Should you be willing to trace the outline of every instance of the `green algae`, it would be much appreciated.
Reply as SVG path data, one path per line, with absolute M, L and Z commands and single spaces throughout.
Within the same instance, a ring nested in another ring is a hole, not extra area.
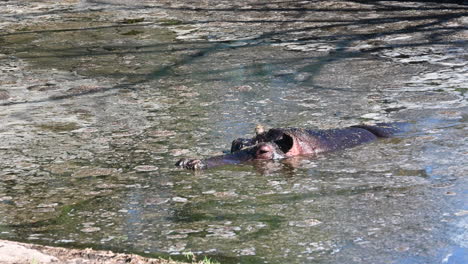
M 37 125 L 37 127 L 43 130 L 45 130 L 58 133 L 61 132 L 66 132 L 78 129 L 80 127 L 77 123 L 73 122 L 52 122 L 50 123 L 45 123 Z
M 123 33 L 121 33 L 121 35 L 128 36 L 133 36 L 141 34 L 145 33 L 143 32 L 145 31 L 134 30 L 130 30 L 130 31 Z
M 127 18 L 129 19 L 125 19 L 120 23 L 127 24 L 134 24 L 143 22 L 146 19 L 144 18 Z
M 159 19 L 161 20 L 157 21 L 163 25 L 168 26 L 173 26 L 183 24 L 183 21 L 179 20 L 171 19 Z

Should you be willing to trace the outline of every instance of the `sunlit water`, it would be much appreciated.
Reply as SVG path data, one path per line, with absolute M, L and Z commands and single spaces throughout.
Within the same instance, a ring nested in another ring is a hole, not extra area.
M 163 26 L 144 26 L 127 29 L 122 26 L 92 30 L 51 32 L 3 36 L 2 62 L 11 66 L 1 81 L 12 97 L 2 101 L 0 133 L 0 238 L 52 245 L 102 248 L 153 255 L 179 255 L 186 251 L 211 256 L 224 263 L 462 263 L 466 261 L 466 190 L 467 146 L 466 77 L 447 77 L 442 68 L 398 63 L 383 53 L 349 57 L 343 52 L 301 53 L 266 44 L 229 42 L 221 43 L 175 41 L 175 35 Z M 366 121 L 403 121 L 412 125 L 399 136 L 312 159 L 305 157 L 282 161 L 250 163 L 198 172 L 186 171 L 174 167 L 174 163 L 181 157 L 208 157 L 226 152 L 234 138 L 252 136 L 255 124 L 276 127 L 335 128 Z M 467 54 L 463 49 L 452 49 L 445 61 L 449 63 Z

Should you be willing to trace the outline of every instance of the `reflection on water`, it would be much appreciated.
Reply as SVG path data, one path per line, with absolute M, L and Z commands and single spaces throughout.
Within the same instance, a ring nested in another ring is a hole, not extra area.
M 11 79 L 28 70 L 28 78 L 12 85 L 10 102 L 2 105 L 0 195 L 0 237 L 53 245 L 86 246 L 150 254 L 180 254 L 187 251 L 207 255 L 229 263 L 466 263 L 466 200 L 462 196 L 466 191 L 466 103 L 454 89 L 416 92 L 412 89 L 380 89 L 393 82 L 393 76 L 384 77 L 372 69 L 385 67 L 406 77 L 400 65 L 391 66 L 377 57 L 364 56 L 338 59 L 331 53 L 323 58 L 323 54 L 287 52 L 280 47 L 248 45 L 235 48 L 225 44 L 178 42 L 172 32 L 162 27 L 132 27 L 133 32 L 111 27 L 91 32 L 67 31 L 35 35 L 28 42 L 15 35 L 3 37 L 7 48 L 18 57 L 0 58 L 12 66 Z M 413 124 L 412 129 L 397 138 L 382 140 L 340 152 L 323 155 L 315 159 L 304 157 L 281 161 L 256 162 L 199 172 L 179 170 L 172 165 L 181 157 L 206 157 L 227 151 L 233 138 L 252 135 L 256 123 L 271 127 L 290 126 L 316 128 L 342 127 L 373 119 L 377 121 L 405 121 Z M 116 36 L 129 39 L 115 45 Z M 424 108 L 429 97 L 435 107 Z M 379 77 L 382 83 L 377 86 L 373 82 Z M 31 49 L 31 41 L 39 48 Z

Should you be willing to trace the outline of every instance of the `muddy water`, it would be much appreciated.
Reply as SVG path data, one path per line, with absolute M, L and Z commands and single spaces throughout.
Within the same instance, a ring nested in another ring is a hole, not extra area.
M 224 263 L 464 263 L 466 259 L 466 194 L 467 48 L 458 41 L 419 45 L 397 45 L 393 48 L 369 50 L 368 43 L 357 42 L 345 48 L 334 41 L 307 43 L 257 37 L 263 32 L 249 28 L 222 28 L 215 30 L 189 21 L 198 21 L 196 17 L 187 17 L 177 8 L 108 5 L 94 1 L 65 1 L 61 4 L 29 4 L 21 15 L 14 3 L 5 2 L 3 31 L 0 35 L 0 160 L 0 238 L 52 245 L 102 248 L 153 255 L 180 255 L 184 252 L 208 255 Z M 398 137 L 311 159 L 305 158 L 222 167 L 198 173 L 177 169 L 173 165 L 180 157 L 207 157 L 228 151 L 232 139 L 252 135 L 254 126 L 328 128 L 380 121 L 403 121 L 412 125 Z M 411 34 L 379 37 L 380 44 L 413 38 Z M 333 29 L 322 34 L 341 35 Z

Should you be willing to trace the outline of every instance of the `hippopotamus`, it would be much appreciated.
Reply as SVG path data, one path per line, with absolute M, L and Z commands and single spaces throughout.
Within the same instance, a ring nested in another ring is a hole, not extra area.
M 379 123 L 374 125 L 356 125 L 345 128 L 321 130 L 316 130 L 296 128 L 274 128 L 266 131 L 261 127 L 256 127 L 256 136 L 250 139 L 242 138 L 235 139 L 231 145 L 231 153 L 229 154 L 211 157 L 206 159 L 182 159 L 177 162 L 175 166 L 193 170 L 201 170 L 229 164 L 237 164 L 249 161 L 258 160 L 275 160 L 288 158 L 301 155 L 314 156 L 318 154 L 352 147 L 373 141 L 379 138 L 389 138 L 400 130 L 399 123 Z

